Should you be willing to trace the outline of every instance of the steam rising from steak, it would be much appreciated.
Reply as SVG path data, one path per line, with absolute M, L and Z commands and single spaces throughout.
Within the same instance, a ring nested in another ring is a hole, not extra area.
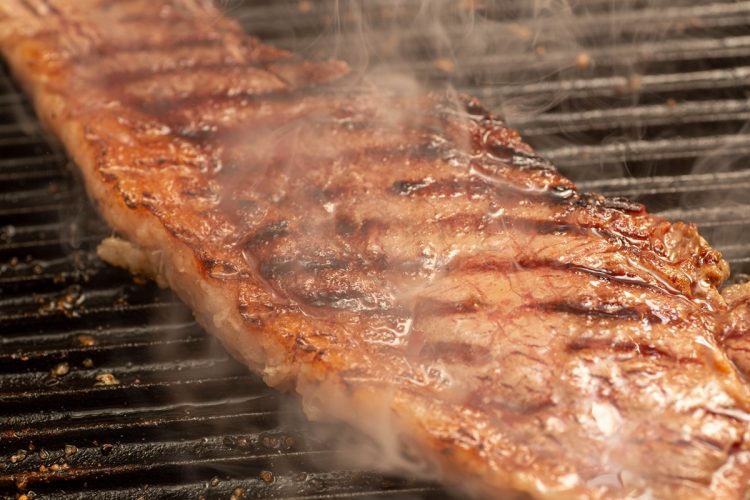
M 356 425 L 387 447 L 404 438 L 439 469 L 447 482 L 460 479 L 467 490 L 490 495 L 513 490 L 537 496 L 621 497 L 648 494 L 660 497 L 746 496 L 750 470 L 748 435 L 750 389 L 715 338 L 718 332 L 741 369 L 745 289 L 733 289 L 731 312 L 717 289 L 728 273 L 727 266 L 689 224 L 672 224 L 646 213 L 639 204 L 580 192 L 501 121 L 473 99 L 453 94 L 397 96 L 350 75 L 344 63 L 302 61 L 247 36 L 205 1 L 12 0 L 0 4 L 0 46 L 45 121 L 82 170 L 89 193 L 111 225 L 139 251 L 138 266 L 156 271 L 194 310 L 200 322 L 272 386 L 299 392 L 310 415 L 339 418 Z M 206 57 L 194 58 L 191 46 Z

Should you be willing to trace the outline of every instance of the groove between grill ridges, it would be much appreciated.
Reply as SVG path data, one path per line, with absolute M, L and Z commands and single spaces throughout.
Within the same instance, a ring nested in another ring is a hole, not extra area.
M 6 449 L 0 452 L 0 460 L 6 461 L 8 456 L 27 446 L 29 442 L 46 443 L 45 451 L 62 448 L 65 443 L 79 446 L 90 445 L 91 441 L 97 441 L 115 435 L 128 454 L 135 450 L 127 450 L 129 442 L 147 439 L 158 445 L 160 441 L 180 436 L 188 432 L 193 436 L 201 436 L 196 441 L 203 441 L 215 436 L 222 440 L 231 434 L 243 436 L 261 433 L 280 432 L 279 421 L 299 419 L 299 415 L 278 410 L 278 402 L 269 395 L 270 400 L 264 403 L 256 402 L 257 410 L 234 411 L 218 407 L 216 415 L 173 417 L 162 418 L 159 414 L 153 415 L 143 414 L 140 421 L 129 421 L 127 415 L 124 422 L 105 421 L 84 426 L 71 425 L 67 422 L 49 422 L 50 427 L 33 427 L 25 428 L 10 440 L 6 440 Z M 18 464 L 15 470 L 35 469 L 39 466 L 30 461 L 25 464 Z M 225 445 L 227 455 L 231 456 L 233 447 Z
M 196 404 L 201 402 L 207 411 L 197 412 L 200 407 L 187 403 L 173 405 L 168 411 L 161 407 L 139 407 L 138 411 L 130 412 L 126 409 L 104 408 L 101 414 L 86 416 L 86 423 L 80 423 L 82 412 L 74 410 L 67 413 L 55 414 L 43 419 L 34 419 L 32 415 L 20 415 L 12 420 L 19 427 L 0 431 L 4 435 L 0 456 L 11 454 L 33 442 L 43 444 L 47 449 L 60 448 L 60 444 L 87 444 L 92 440 L 102 439 L 116 434 L 120 440 L 140 440 L 144 437 L 154 437 L 183 434 L 189 429 L 192 435 L 201 436 L 232 433 L 245 434 L 252 432 L 270 432 L 278 430 L 279 422 L 297 420 L 301 418 L 298 410 L 284 409 L 281 395 L 270 393 L 256 395 L 252 400 L 241 401 L 237 396 L 206 401 L 195 400 Z M 240 408 L 232 408 L 224 401 L 231 401 Z
M 599 66 L 614 66 L 626 60 L 630 63 L 677 62 L 745 57 L 750 53 L 750 47 L 747 36 L 729 36 L 723 38 L 709 37 L 694 39 L 669 39 L 635 45 L 622 43 L 609 46 L 576 47 L 573 51 L 569 49 L 555 50 L 554 40 L 549 41 L 549 49 L 545 51 L 544 56 L 534 56 L 528 52 L 513 53 L 501 52 L 478 56 L 470 54 L 460 59 L 451 75 L 456 78 L 467 77 L 478 71 L 482 75 L 490 68 L 504 68 L 500 70 L 493 70 L 499 73 L 510 72 L 514 65 L 523 64 L 523 75 L 575 68 L 576 57 L 584 52 Z M 388 64 L 388 70 L 398 70 L 417 75 L 436 73 L 435 61 L 418 60 L 407 63 Z M 316 46 L 319 53 L 324 53 L 328 50 L 334 52 L 333 46 L 328 49 L 318 43 Z M 281 45 L 292 45 L 302 42 L 297 38 L 294 42 L 282 42 Z M 750 6 L 745 16 L 750 20 Z M 536 40 L 537 44 L 544 45 L 543 40 Z M 490 26 L 494 31 L 498 28 Z M 492 30 L 486 36 L 491 36 Z
M 737 171 L 730 171 L 676 175 L 670 175 L 647 177 L 619 177 L 611 179 L 603 179 L 577 183 L 580 189 L 595 191 L 609 192 L 615 190 L 629 190 L 639 187 L 647 189 L 671 189 L 677 186 L 704 186 L 706 190 L 710 190 L 714 185 L 725 183 L 744 183 L 750 181 L 750 170 L 741 170 Z
M 21 135 L 16 137 L 0 137 L 0 148 L 6 148 L 18 146 L 40 146 L 46 150 L 51 148 L 52 146 L 40 136 Z
M 4 183 L 9 182 L 14 182 L 45 179 L 50 181 L 57 180 L 63 180 L 66 178 L 58 169 L 36 170 L 31 171 L 24 169 L 23 171 L 6 173 L 0 172 L 0 182 Z M 2 187 L 6 189 L 11 186 L 6 185 Z
M 69 224 L 69 222 L 63 221 L 53 221 L 49 222 L 44 222 L 31 225 L 14 225 L 14 236 L 22 236 L 26 234 L 32 234 L 42 232 L 47 232 L 51 231 L 56 232 L 60 232 L 64 225 Z M 102 222 L 100 225 L 102 229 L 106 227 Z
M 515 84 L 464 86 L 458 87 L 461 92 L 477 95 L 488 105 L 492 107 L 500 103 L 500 99 L 534 95 L 564 95 L 570 98 L 587 97 L 608 97 L 649 93 L 736 88 L 744 88 L 750 85 L 750 66 L 739 66 L 737 67 L 714 70 L 706 70 L 624 76 L 565 79 L 514 85 Z
M 214 488 L 209 486 L 210 481 L 183 483 L 179 485 L 160 486 L 156 488 L 151 487 L 146 490 L 136 487 L 127 489 L 103 490 L 94 490 L 86 488 L 79 493 L 68 493 L 58 496 L 59 500 L 87 500 L 92 497 L 102 500 L 129 498 L 144 498 L 143 493 L 148 493 L 150 498 L 160 498 L 160 495 L 166 495 L 166 498 L 194 498 L 209 497 L 230 498 L 238 490 L 251 495 L 259 483 L 259 479 L 235 478 L 218 483 Z M 379 498 L 415 498 L 413 495 L 420 495 L 416 498 L 429 498 L 434 500 L 454 498 L 447 495 L 443 490 L 433 485 L 413 487 L 395 487 L 390 485 L 388 490 L 383 490 L 377 485 L 371 486 L 372 490 L 362 487 L 355 488 L 353 484 L 348 489 L 341 486 L 334 488 L 324 488 L 321 493 L 316 486 L 313 493 L 306 493 L 297 487 L 295 493 L 288 495 L 274 494 L 273 498 L 280 500 L 324 500 L 358 498 L 374 499 Z M 310 473 L 306 480 L 314 481 L 318 479 L 317 475 Z
M 686 202 L 685 196 L 692 194 L 702 195 L 709 192 L 713 195 L 707 195 L 702 198 L 698 198 L 702 204 L 708 206 L 712 203 L 716 203 L 721 198 L 739 200 L 750 186 L 748 180 L 733 184 L 726 182 L 717 182 L 703 188 L 694 184 L 678 184 L 643 188 L 619 186 L 610 188 L 594 189 L 593 191 L 604 195 L 639 200 L 648 205 L 653 202 L 666 201 L 672 206 L 677 206 Z M 583 187 L 592 181 L 580 181 Z M 601 165 L 612 165 L 618 162 L 608 163 L 602 162 Z M 734 224 L 736 221 L 727 221 L 728 224 Z M 659 214 L 655 209 L 653 214 Z M 666 210 L 662 205 L 661 210 Z
M 298 30 L 306 26 L 316 28 L 325 25 L 330 12 L 319 9 L 323 2 L 312 3 L 309 10 L 301 15 L 293 15 L 300 14 L 298 2 L 293 0 L 273 2 L 269 5 L 243 5 L 229 12 L 233 17 L 246 24 L 251 33 L 253 27 L 284 20 L 283 28 L 277 32 L 283 33 L 290 28 Z M 694 0 L 682 1 L 662 2 L 660 13 L 667 18 L 674 16 L 685 17 L 700 15 L 705 16 L 738 14 L 747 8 L 742 1 L 737 7 L 730 2 L 698 2 Z M 531 18 L 518 18 L 515 14 L 519 12 L 518 8 L 524 5 L 523 1 L 496 3 L 486 10 L 494 19 L 502 19 L 502 14 L 510 14 L 519 22 L 528 22 Z M 596 7 L 605 11 L 612 9 L 612 2 L 604 0 L 580 0 L 573 5 L 588 16 L 596 16 Z M 386 1 L 370 1 L 365 6 L 376 15 L 393 3 Z M 647 17 L 654 9 L 641 7 L 634 9 L 633 16 Z M 419 1 L 401 2 L 400 7 L 418 9 L 420 5 Z M 371 24 L 377 25 L 377 19 L 371 19 Z M 573 15 L 584 17 L 574 10 Z M 483 11 L 480 4 L 479 12 Z M 600 20 L 596 19 L 592 23 Z
M 729 223 L 750 223 L 750 205 L 746 204 L 731 206 L 691 207 L 687 208 L 681 207 L 660 212 L 659 215 L 673 220 L 677 219 L 688 220 L 699 225 L 714 224 L 721 225 Z
M 222 351 L 218 351 L 210 338 L 204 334 L 177 338 L 159 339 L 151 341 L 138 341 L 89 347 L 64 348 L 43 350 L 29 349 L 19 356 L 17 352 L 0 354 L 3 366 L 0 372 L 0 394 L 9 394 L 17 387 L 22 392 L 36 384 L 40 387 L 49 386 L 53 381 L 59 389 L 73 389 L 77 387 L 86 387 L 98 381 L 95 376 L 109 370 L 114 375 L 125 375 L 133 379 L 140 379 L 139 374 L 167 373 L 171 376 L 170 370 L 182 371 L 186 369 L 205 370 L 215 370 L 218 375 L 237 368 Z M 63 365 L 63 373 L 56 369 Z M 144 363 L 143 358 L 148 358 L 148 363 Z M 124 364 L 121 359 L 129 359 Z M 185 374 L 186 379 L 193 375 Z
M 695 158 L 710 154 L 729 156 L 729 155 L 750 154 L 750 135 L 744 134 L 727 135 L 664 139 L 658 140 L 638 140 L 620 141 L 608 144 L 577 146 L 566 146 L 555 149 L 542 150 L 543 154 L 561 166 L 579 165 L 583 166 L 622 161 L 643 161 L 647 160 L 685 158 Z
M 83 290 L 71 290 L 69 286 L 54 291 L 38 294 L 31 296 L 25 295 L 14 297 L 6 297 L 0 298 L 0 311 L 5 307 L 14 307 L 33 306 L 56 300 L 67 294 L 84 295 L 86 304 L 95 304 L 97 308 L 102 304 L 112 303 L 123 298 L 139 300 L 155 301 L 164 304 L 176 304 L 174 297 L 171 293 L 155 288 L 139 286 L 124 287 L 122 283 L 110 283 L 108 286 Z M 122 301 L 118 306 L 139 305 Z M 116 269 L 112 270 L 116 272 L 122 272 Z
M 18 167 L 51 164 L 57 164 L 65 162 L 66 158 L 62 153 L 47 153 L 40 155 L 36 155 L 25 157 L 17 157 L 0 159 L 0 169 L 12 167 Z
M 4 192 L 0 192 L 0 209 L 11 209 L 23 204 L 48 203 L 50 200 L 59 202 L 72 203 L 79 201 L 84 194 L 74 187 L 64 183 L 62 187 L 51 189 L 47 186 L 46 188 L 40 188 L 26 191 Z
M 220 462 L 185 462 L 178 464 L 181 468 L 200 469 L 204 474 L 196 473 L 188 474 L 193 479 L 175 484 L 162 477 L 159 483 L 152 482 L 146 486 L 129 486 L 119 485 L 114 488 L 108 488 L 103 484 L 89 481 L 86 485 L 65 489 L 69 492 L 55 497 L 62 499 L 78 499 L 99 498 L 103 500 L 127 498 L 263 498 L 268 497 L 290 500 L 294 499 L 375 498 L 385 497 L 410 498 L 417 494 L 438 500 L 452 498 L 436 486 L 428 483 L 411 480 L 388 478 L 376 473 L 356 471 L 342 468 L 321 472 L 308 462 L 298 471 L 292 471 L 264 468 L 259 465 L 252 467 L 244 474 L 228 478 L 225 470 L 237 469 L 230 465 L 239 462 L 235 460 L 222 467 Z M 124 474 L 130 471 L 117 471 Z M 194 481 L 202 476 L 202 480 Z
M 739 36 L 719 39 L 678 40 L 609 48 L 591 48 L 584 52 L 600 67 L 605 64 L 601 61 L 610 61 L 612 65 L 622 64 L 624 60 L 634 65 L 650 63 L 684 62 L 689 61 L 745 57 L 750 56 L 750 36 Z M 557 51 L 551 50 L 532 64 L 522 65 L 532 55 L 528 53 L 501 53 L 474 58 L 470 56 L 461 59 L 453 75 L 456 80 L 478 74 L 482 75 L 487 74 L 487 67 L 505 69 L 489 72 L 491 78 L 497 74 L 510 73 L 517 67 L 528 79 L 538 72 L 544 76 L 551 72 L 574 68 L 577 57 L 582 53 L 581 48 L 570 51 Z M 417 63 L 412 62 L 402 67 L 398 66 L 388 68 L 398 71 L 412 72 L 417 75 L 435 73 L 435 63 L 430 61 L 422 61 Z
M 18 393 L 25 393 L 27 389 L 36 387 L 35 383 L 53 378 L 59 385 L 50 385 L 43 390 L 53 393 L 59 388 L 64 391 L 82 389 L 87 389 L 97 381 L 96 375 L 106 371 L 118 376 L 138 379 L 143 375 L 158 375 L 162 374 L 170 378 L 162 380 L 189 380 L 194 377 L 203 378 L 208 374 L 216 373 L 221 375 L 224 370 L 235 371 L 239 365 L 225 352 L 212 352 L 208 349 L 203 349 L 175 360 L 162 354 L 161 356 L 155 355 L 146 362 L 141 363 L 129 361 L 124 364 L 116 362 L 85 368 L 73 366 L 66 375 L 52 376 L 49 371 L 25 371 L 13 373 L 0 373 L 0 398 L 12 394 L 13 387 L 23 387 Z M 111 384 L 115 387 L 119 384 Z M 47 384 L 41 383 L 42 387 Z
M 739 256 L 736 258 L 741 258 L 745 257 L 750 258 L 750 243 L 736 243 L 738 244 L 725 245 L 722 250 L 722 254 L 733 254 Z
M 40 274 L 30 274 L 10 276 L 4 277 L 0 275 L 0 287 L 4 287 L 7 293 L 18 293 L 18 290 L 21 285 L 27 285 L 30 287 L 37 286 L 42 290 L 46 291 L 48 286 L 54 286 L 60 283 L 65 285 L 80 284 L 89 284 L 91 274 L 86 274 L 86 271 L 81 271 L 70 268 L 64 268 L 53 272 L 44 272 Z M 84 277 L 80 278 L 75 277 L 71 278 L 59 276 L 62 274 L 80 273 Z
M 0 134 L 12 134 L 14 135 L 19 134 L 26 135 L 27 132 L 32 132 L 37 133 L 41 131 L 41 126 L 37 123 L 31 123 L 21 124 L 16 122 L 12 122 L 12 123 L 0 125 Z M 3 93 L 0 93 L 0 97 L 2 97 Z M 1 108 L 0 112 L 2 112 Z
M 106 459 L 102 459 L 102 451 L 95 451 L 101 465 L 91 464 L 72 466 L 68 469 L 60 469 L 58 473 L 30 471 L 24 473 L 29 487 L 33 488 L 34 479 L 54 482 L 64 480 L 94 478 L 105 475 L 112 480 L 124 474 L 136 474 L 146 472 L 153 472 L 170 467 L 206 466 L 212 464 L 241 464 L 249 470 L 253 470 L 252 465 L 282 469 L 295 465 L 300 466 L 302 460 L 334 460 L 340 453 L 327 449 L 304 449 L 280 453 L 276 451 L 258 452 L 249 452 L 235 451 L 214 456 L 202 456 L 194 450 L 206 445 L 199 441 L 184 443 L 188 446 L 179 446 L 179 443 L 164 443 L 154 442 L 143 445 L 135 444 L 128 446 L 112 444 L 111 451 L 107 452 Z M 0 472 L 0 486 L 15 483 L 13 474 L 4 474 Z M 138 458 L 138 454 L 149 457 L 148 462 Z M 118 460 L 119 448 L 125 457 Z
M 59 289 L 59 285 L 69 286 L 75 284 L 88 284 L 96 278 L 103 279 L 99 276 L 105 271 L 96 267 L 84 269 L 74 266 L 70 261 L 56 262 L 63 259 L 35 259 L 33 268 L 24 272 L 19 272 L 12 268 L 13 273 L 0 271 L 0 287 L 4 288 L 5 293 L 11 294 L 22 293 L 27 293 L 29 286 L 39 286 L 38 290 L 45 294 L 50 286 Z M 38 266 L 43 269 L 40 271 L 34 270 Z M 28 285 L 26 288 L 21 285 Z
M 113 353 L 118 351 L 151 349 L 185 348 L 191 346 L 198 348 L 209 341 L 204 332 L 198 335 L 167 339 L 161 339 L 157 338 L 153 340 L 136 340 L 105 344 L 88 347 L 62 347 L 50 349 L 39 349 L 39 345 L 24 351 L 23 361 L 19 362 L 19 366 L 29 365 L 35 362 L 44 361 L 56 364 L 74 355 L 86 355 L 87 357 Z M 0 352 L 0 363 L 17 362 L 19 358 L 18 353 Z M 1 373 L 8 373 L 3 367 Z
M 77 316 L 67 317 L 71 322 L 75 319 L 93 315 L 104 316 L 110 315 L 113 319 L 118 315 L 140 311 L 145 311 L 152 312 L 158 309 L 164 309 L 168 310 L 177 307 L 183 306 L 181 302 L 175 301 L 171 302 L 166 302 L 105 306 L 82 308 Z M 10 314 L 0 315 L 0 324 L 5 322 L 12 323 L 10 322 L 24 321 L 26 327 L 38 327 L 34 322 L 41 322 L 65 319 L 65 314 L 42 314 L 31 312 L 24 313 Z
M 67 304 L 57 305 L 58 300 L 66 293 L 62 290 L 58 297 L 51 298 L 46 301 L 23 303 L 24 309 L 18 312 L 2 312 L 3 308 L 9 310 L 19 308 L 10 301 L 0 306 L 0 323 L 5 321 L 24 320 L 28 322 L 35 320 L 45 321 L 60 318 L 68 319 L 72 324 L 72 320 L 92 315 L 120 314 L 137 311 L 156 309 L 178 310 L 185 306 L 178 299 L 174 298 L 164 300 L 156 298 L 145 298 L 138 301 L 117 303 L 117 297 L 109 303 L 96 303 L 85 305 L 73 304 L 69 306 Z
M 58 214 L 57 220 L 50 222 L 40 222 L 32 224 L 21 224 L 13 225 L 12 234 L 5 234 L 5 239 L 0 232 L 0 241 L 4 238 L 7 242 L 1 245 L 0 248 L 7 248 L 26 243 L 32 243 L 40 240 L 45 241 L 50 239 L 49 235 L 62 236 L 66 228 L 69 227 L 73 220 L 59 220 L 62 214 Z M 105 235 L 112 232 L 107 225 L 102 221 L 95 219 L 88 219 L 87 222 L 86 232 L 93 236 Z
M 43 203 L 39 204 L 35 204 L 31 206 L 19 206 L 11 208 L 0 208 L 0 216 L 11 216 L 16 215 L 18 216 L 40 214 L 46 212 L 52 215 L 57 215 L 63 212 L 63 211 L 70 206 L 60 203 Z
M 51 390 L 47 387 L 26 390 L 22 392 L 0 393 L 0 403 L 3 405 L 42 404 L 51 399 L 55 400 L 54 404 L 59 404 L 62 399 L 66 400 L 69 405 L 89 405 L 97 397 L 101 398 L 105 395 L 111 396 L 115 395 L 119 402 L 125 397 L 124 392 L 133 391 L 141 392 L 157 389 L 166 390 L 175 395 L 180 393 L 173 392 L 205 385 L 213 386 L 217 384 L 244 384 L 245 389 L 249 391 L 263 383 L 254 376 L 245 372 L 239 375 L 219 376 L 221 375 L 169 380 L 157 380 L 149 382 L 142 382 L 122 383 L 111 385 L 95 385 L 96 379 L 92 379 L 91 386 L 72 388 L 62 388 L 58 390 Z M 103 405 L 107 402 L 98 400 L 98 405 Z M 102 373 L 110 373 L 106 370 L 101 370 Z
M 0 251 L 25 250 L 27 251 L 31 249 L 43 247 L 52 247 L 56 249 L 58 254 L 63 254 L 73 249 L 70 245 L 69 238 L 63 237 L 56 237 L 47 239 L 14 243 L 10 243 L 0 244 Z M 82 236 L 77 239 L 79 245 L 90 243 L 98 243 L 109 234 L 88 235 Z
M 45 412 L 23 411 L 5 417 L 2 428 L 10 433 L 6 438 L 18 440 L 29 439 L 31 435 L 42 433 L 52 435 L 87 432 L 91 430 L 100 430 L 104 425 L 116 429 L 150 427 L 197 420 L 209 420 L 226 417 L 237 418 L 289 411 L 293 408 L 278 408 L 272 411 L 263 408 L 273 400 L 277 403 L 287 397 L 264 385 L 255 384 L 255 391 L 248 391 L 242 386 L 227 386 L 223 393 L 203 393 L 199 391 L 186 391 L 179 399 L 164 401 L 138 401 L 126 406 L 119 404 L 88 408 L 69 409 L 49 408 Z M 8 441 L 4 440 L 0 443 L 0 449 L 9 446 Z M 66 422 L 65 426 L 58 425 L 62 422 Z
M 520 116 L 513 119 L 511 124 L 515 127 L 521 129 L 525 137 L 566 132 L 577 132 L 595 130 L 605 130 L 617 127 L 648 126 L 660 125 L 677 126 L 689 124 L 713 122 L 745 121 L 750 119 L 750 103 L 745 99 L 726 99 L 722 100 L 693 101 L 611 108 L 599 108 L 591 110 L 568 112 L 551 112 L 528 117 Z
M 0 106 L 5 105 L 14 104 L 18 104 L 23 102 L 27 99 L 25 97 L 18 93 L 13 89 L 9 88 L 9 92 L 0 92 Z
M 198 338 L 208 338 L 195 321 L 167 322 L 152 321 L 144 325 L 127 327 L 117 326 L 110 327 L 105 330 L 96 328 L 84 329 L 73 329 L 69 328 L 56 332 L 52 332 L 12 335 L 4 335 L 1 343 L 2 351 L 1 356 L 6 357 L 15 355 L 17 359 L 26 358 L 32 359 L 38 352 L 61 352 L 68 350 L 82 354 L 97 353 L 97 349 L 115 347 L 123 347 L 142 342 L 164 342 L 174 340 L 186 341 Z

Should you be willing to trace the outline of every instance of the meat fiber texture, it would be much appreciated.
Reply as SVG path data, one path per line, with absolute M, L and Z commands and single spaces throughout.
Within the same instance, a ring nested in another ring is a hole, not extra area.
M 639 204 L 581 192 L 476 100 L 451 94 L 399 94 L 370 84 L 339 61 L 304 61 L 250 37 L 205 0 L 5 0 L 0 3 L 0 48 L 17 79 L 31 96 L 39 116 L 81 170 L 87 191 L 103 216 L 125 242 L 103 250 L 111 259 L 161 277 L 193 310 L 200 323 L 271 386 L 298 393 L 311 417 L 341 419 L 369 434 L 389 455 L 408 445 L 448 483 L 487 498 L 513 491 L 539 497 L 615 498 L 645 496 L 664 498 L 746 498 L 750 491 L 749 393 L 747 381 L 748 287 L 718 293 L 729 267 L 690 224 L 672 223 L 648 214 Z

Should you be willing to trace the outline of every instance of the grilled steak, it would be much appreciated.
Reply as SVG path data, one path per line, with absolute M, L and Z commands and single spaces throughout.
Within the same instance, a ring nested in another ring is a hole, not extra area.
M 728 275 L 727 266 L 690 225 L 652 217 L 639 204 L 580 192 L 501 121 L 472 99 L 450 94 L 397 95 L 370 85 L 338 61 L 306 61 L 258 42 L 203 0 L 4 0 L 0 5 L 0 47 L 19 81 L 33 98 L 38 113 L 81 170 L 89 194 L 107 221 L 128 242 L 102 246 L 102 255 L 143 271 L 150 267 L 191 306 L 200 322 L 270 385 L 299 393 L 310 415 L 339 418 L 369 433 L 388 451 L 405 441 L 438 469 L 444 479 L 488 497 L 511 491 L 539 497 L 588 497 L 741 498 L 750 494 L 750 392 L 741 372 L 750 366 L 742 348 L 747 323 L 743 289 L 731 291 L 731 309 L 716 289 Z

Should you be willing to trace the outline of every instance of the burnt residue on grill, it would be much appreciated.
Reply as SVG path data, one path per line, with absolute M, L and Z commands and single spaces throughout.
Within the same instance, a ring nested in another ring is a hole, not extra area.
M 84 199 L 59 150 L 47 143 L 29 105 L 3 70 L 0 76 L 0 464 L 0 497 L 122 498 L 367 497 L 448 498 L 448 494 L 433 484 L 388 477 L 374 472 L 348 470 L 338 459 L 339 451 L 320 437 L 331 429 L 295 426 L 301 411 L 236 363 L 195 324 L 190 313 L 170 294 L 98 261 L 94 247 L 110 231 L 80 200 Z M 495 109 L 509 102 L 542 101 L 552 104 L 544 112 L 508 117 L 543 157 L 488 146 L 486 153 L 543 173 L 552 161 L 580 187 L 558 186 L 539 194 L 550 204 L 579 203 L 608 211 L 641 212 L 645 206 L 670 218 L 697 222 L 702 234 L 722 251 L 737 276 L 750 271 L 750 220 L 747 203 L 750 169 L 740 160 L 750 153 L 744 126 L 750 115 L 747 93 L 750 70 L 750 6 L 738 2 L 685 0 L 628 2 L 632 9 L 618 16 L 619 33 L 610 33 L 612 1 L 583 0 L 571 12 L 585 36 L 575 50 L 528 38 L 528 52 L 475 53 L 460 61 L 436 61 L 433 54 L 425 53 L 408 68 L 422 81 L 449 84 Z M 272 44 L 329 55 L 358 33 L 332 33 L 333 2 L 262 0 L 236 3 L 230 12 Z M 424 47 L 417 29 L 389 39 L 395 16 L 418 12 L 421 1 L 406 1 L 397 14 L 384 7 L 390 2 L 372 0 L 368 19 L 380 49 L 397 43 L 412 53 Z M 506 28 L 522 38 L 548 21 L 523 17 L 524 2 L 463 2 L 494 28 Z M 581 303 L 548 303 L 541 306 L 561 313 L 659 323 L 680 318 L 645 315 L 638 307 Z M 335 271 L 347 264 L 322 254 L 293 261 L 264 261 L 258 273 L 270 277 Z M 392 185 L 392 196 L 432 197 L 458 191 L 481 197 L 475 186 L 405 177 Z M 411 151 L 393 152 L 407 158 L 436 157 L 464 163 L 446 145 L 422 141 Z M 239 243 L 251 247 L 270 245 L 286 236 L 285 220 L 269 221 L 250 240 Z M 377 221 L 335 220 L 335 234 L 352 239 L 378 230 Z M 629 288 L 661 286 L 569 265 L 570 272 Z M 484 305 L 471 301 L 416 305 L 456 316 Z M 213 129 L 206 117 L 204 129 L 184 130 L 186 140 L 212 140 L 227 131 Z M 487 262 L 510 273 L 535 266 L 563 266 L 561 262 L 502 262 Z M 465 114 L 476 121 L 497 119 L 474 101 L 466 101 Z M 414 345 L 436 359 L 455 351 L 450 345 Z M 511 76 L 512 70 L 535 77 L 518 84 L 501 84 L 496 71 Z M 593 230 L 563 222 L 533 229 L 542 232 Z M 698 172 L 692 166 L 707 155 L 727 168 Z M 210 50 L 212 42 L 186 34 L 193 50 Z M 347 192 L 332 190 L 310 194 L 325 201 L 345 197 Z M 458 354 L 480 364 L 486 356 L 476 347 Z M 669 356 L 651 346 L 622 355 Z M 595 340 L 583 339 L 569 349 L 597 350 Z M 145 98 L 143 104 L 168 114 L 166 105 Z M 222 263 L 207 263 L 206 267 L 231 276 Z M 443 20 L 448 36 L 466 34 Z M 446 224 L 487 224 L 481 217 Z M 334 302 L 342 298 L 326 294 L 309 300 Z M 390 263 L 375 261 L 360 264 L 384 269 Z M 362 127 L 367 123 L 360 117 L 345 126 Z M 532 222 L 505 218 L 505 224 L 528 224 Z M 503 30 L 494 29 L 480 36 L 495 36 Z M 590 189 L 606 197 L 582 195 Z M 644 39 L 644 30 L 661 35 Z M 252 210 L 252 201 L 244 201 L 243 209 Z M 507 196 L 529 195 L 509 190 Z M 233 96 L 250 102 L 254 96 Z M 456 113 L 452 107 L 436 113 Z

